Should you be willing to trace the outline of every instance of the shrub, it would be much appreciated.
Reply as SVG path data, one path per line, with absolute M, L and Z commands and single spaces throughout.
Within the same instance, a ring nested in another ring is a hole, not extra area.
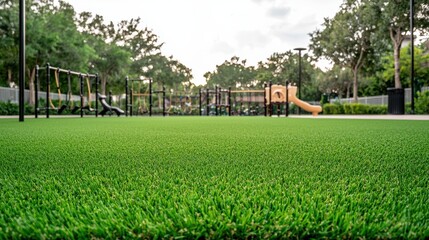
M 355 114 L 369 114 L 369 105 L 363 104 L 355 104 L 353 105 L 352 106 L 352 113 Z
M 323 113 L 326 114 L 344 114 L 344 110 L 343 105 L 342 105 L 338 103 L 333 103 L 335 104 L 328 103 L 323 105 Z
M 411 103 L 405 103 L 405 111 L 404 109 L 405 113 L 406 114 L 412 114 L 411 107 Z
M 19 112 L 18 104 L 13 103 L 9 101 L 7 102 L 0 102 L 0 114 L 3 115 L 17 115 Z
M 19 105 L 15 103 L 9 101 L 7 102 L 0 102 L 0 115 L 18 115 L 19 113 Z M 25 104 L 24 109 L 24 114 L 34 114 L 34 107 L 29 105 L 30 104 Z
M 426 92 L 417 92 L 417 97 L 415 101 L 415 110 L 417 114 L 429 114 L 429 91 L 424 91 Z
M 367 114 L 387 114 L 387 105 L 368 105 L 368 110 Z
M 336 104 L 327 104 L 323 105 L 323 113 L 326 114 L 347 114 L 351 115 L 374 114 L 386 114 L 387 112 L 387 106 L 383 105 L 369 105 L 357 103 L 345 104 L 334 103 Z
M 346 114 L 355 114 L 353 115 L 360 114 L 369 114 L 369 105 L 358 103 L 348 103 L 343 105 L 345 115 Z
M 351 105 L 349 104 L 343 104 L 344 114 L 352 114 L 352 112 Z
M 344 104 L 345 115 L 346 114 L 355 114 L 353 115 L 362 114 L 369 114 L 369 105 L 362 104 L 358 103 L 352 103 L 350 104 Z

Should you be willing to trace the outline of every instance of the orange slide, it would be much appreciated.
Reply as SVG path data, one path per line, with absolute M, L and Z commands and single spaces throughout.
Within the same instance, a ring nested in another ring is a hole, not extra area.
M 306 111 L 311 112 L 313 116 L 318 116 L 318 112 L 319 114 L 322 110 L 322 107 L 320 106 L 311 105 L 308 103 L 301 100 L 296 97 L 297 87 L 295 86 L 289 86 L 288 89 L 288 98 L 289 102 L 293 102 L 295 104 L 299 107 Z
M 315 106 L 301 100 L 296 97 L 297 87 L 295 86 L 288 86 L 288 102 L 292 102 L 302 109 L 306 111 L 311 112 L 313 116 L 317 116 L 322 110 L 323 109 L 319 106 Z M 281 85 L 272 85 L 271 87 L 271 97 L 269 93 L 270 89 L 270 88 L 265 88 L 268 103 L 282 103 L 286 102 L 286 87 Z

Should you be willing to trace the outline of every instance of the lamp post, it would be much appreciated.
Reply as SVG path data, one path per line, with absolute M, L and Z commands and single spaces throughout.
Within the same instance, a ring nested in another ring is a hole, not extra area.
M 302 74 L 301 57 L 301 51 L 303 51 L 307 49 L 305 48 L 295 48 L 294 50 L 298 51 L 299 53 L 299 72 L 298 89 L 298 98 L 301 99 L 301 88 Z M 298 112 L 299 116 L 301 114 L 301 110 L 299 107 Z
M 411 44 L 410 42 L 411 62 L 410 76 L 411 84 L 411 114 L 414 114 L 415 112 L 414 91 L 415 93 L 414 74 L 414 28 L 414 0 L 410 0 L 410 20 Z
M 19 122 L 23 122 L 24 120 L 24 99 L 25 77 L 25 24 L 25 0 L 20 0 L 19 3 L 19 40 L 20 38 L 19 47 Z

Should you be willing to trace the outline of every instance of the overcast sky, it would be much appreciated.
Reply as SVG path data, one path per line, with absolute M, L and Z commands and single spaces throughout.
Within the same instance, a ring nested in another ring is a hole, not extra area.
M 144 27 L 150 28 L 160 37 L 160 41 L 165 43 L 162 49 L 163 55 L 172 56 L 193 70 L 194 82 L 199 84 L 204 82 L 204 73 L 215 70 L 216 65 L 219 65 L 233 56 L 237 56 L 241 59 L 247 59 L 248 65 L 253 65 L 268 58 L 273 52 L 283 52 L 298 47 L 307 47 L 309 43 L 308 33 L 312 32 L 321 26 L 324 17 L 332 17 L 339 9 L 342 0 L 65 0 L 73 5 L 77 12 L 88 11 L 104 16 L 106 20 L 117 22 L 122 20 L 140 17 Z

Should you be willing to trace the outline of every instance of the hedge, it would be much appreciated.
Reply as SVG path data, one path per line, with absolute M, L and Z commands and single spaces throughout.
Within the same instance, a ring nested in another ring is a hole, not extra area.
M 346 114 L 351 115 L 382 114 L 386 114 L 387 112 L 387 106 L 385 105 L 369 105 L 357 103 L 345 104 L 334 103 L 334 104 L 329 103 L 323 105 L 323 114 Z
M 19 113 L 19 105 L 15 103 L 9 101 L 7 102 L 0 102 L 0 115 L 18 115 Z M 25 114 L 34 114 L 34 107 L 27 104 L 25 104 L 24 109 Z

